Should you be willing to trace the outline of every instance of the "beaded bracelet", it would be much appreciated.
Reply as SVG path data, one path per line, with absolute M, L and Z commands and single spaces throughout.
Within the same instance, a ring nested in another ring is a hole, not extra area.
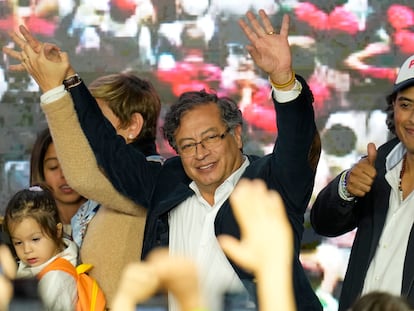
M 343 172 L 340 178 L 339 187 L 338 191 L 341 198 L 347 201 L 353 201 L 355 200 L 355 196 L 354 196 L 348 192 L 347 188 L 347 184 L 350 171 L 351 170 L 346 170 L 348 171 Z
M 286 87 L 292 84 L 295 80 L 295 73 L 292 69 L 292 75 L 289 81 L 283 84 L 279 84 L 275 83 L 269 76 L 269 81 L 273 87 L 278 88 L 276 89 L 281 89 Z
M 343 181 L 343 186 L 344 194 L 348 197 L 353 196 L 348 192 L 347 187 L 348 179 L 350 172 L 350 170 L 348 170 L 344 176 Z

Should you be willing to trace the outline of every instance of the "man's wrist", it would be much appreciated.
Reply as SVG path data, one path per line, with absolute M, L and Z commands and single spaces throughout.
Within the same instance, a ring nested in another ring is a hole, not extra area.
M 70 66 L 67 72 L 65 79 L 66 79 L 76 74 L 76 72 L 72 66 Z
M 295 75 L 295 73 L 292 69 L 290 79 L 283 83 L 279 83 L 275 82 L 269 75 L 269 81 L 274 88 L 281 90 L 289 90 L 292 88 L 296 78 Z

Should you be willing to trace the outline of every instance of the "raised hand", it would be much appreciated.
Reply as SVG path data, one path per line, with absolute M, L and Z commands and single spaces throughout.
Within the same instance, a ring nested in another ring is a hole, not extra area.
M 375 162 L 377 155 L 376 145 L 370 142 L 367 146 L 367 156 L 363 158 L 356 164 L 352 167 L 348 174 L 347 185 L 347 191 L 352 195 L 358 197 L 363 197 L 366 193 L 370 191 L 375 177 L 377 173 L 375 167 Z
M 245 13 L 249 23 L 249 24 L 243 19 L 239 19 L 239 24 L 246 36 L 249 40 L 251 44 L 246 47 L 252 58 L 258 67 L 267 73 L 273 81 L 278 84 L 285 84 L 292 76 L 292 63 L 290 47 L 288 42 L 289 22 L 289 15 L 284 15 L 279 34 L 274 28 L 264 10 L 259 10 L 259 15 L 261 19 L 261 24 L 252 12 Z
M 23 38 L 14 32 L 10 33 L 10 37 L 21 50 L 22 51 L 15 50 L 8 47 L 3 47 L 3 52 L 9 56 L 21 62 L 20 64 L 12 65 L 9 66 L 9 70 L 14 71 L 27 71 L 36 80 L 43 92 L 45 92 L 57 86 L 61 85 L 64 79 L 68 76 L 74 73 L 74 71 L 70 65 L 67 53 L 62 52 L 58 46 L 50 43 L 43 43 L 34 38 L 27 28 L 20 26 L 19 29 L 23 37 Z
M 197 268 L 192 260 L 186 258 L 175 256 L 170 256 L 168 250 L 160 248 L 152 251 L 148 256 L 145 261 L 129 264 L 124 270 L 113 305 L 111 310 L 117 311 L 121 311 L 135 310 L 135 305 L 143 302 L 159 291 L 167 291 L 173 294 L 180 305 L 181 311 L 202 310 L 203 304 L 199 284 Z
M 283 202 L 280 196 L 276 191 L 268 190 L 266 184 L 260 180 L 253 180 L 241 179 L 230 197 L 233 212 L 240 227 L 241 233 L 241 239 L 240 241 L 230 236 L 220 236 L 220 243 L 224 251 L 238 264 L 246 269 L 256 273 L 265 265 L 271 263 L 266 261 L 272 257 L 271 247 L 268 245 L 274 245 L 279 258 L 286 257 L 289 262 L 293 255 L 292 234 L 290 224 L 287 218 Z M 283 250 L 284 255 L 280 254 L 278 250 Z
M 195 264 L 191 259 L 178 256 L 170 256 L 167 249 L 155 249 L 147 256 L 147 262 L 153 267 L 160 282 L 161 288 L 168 291 L 173 294 L 180 305 L 182 311 L 200 310 L 204 305 L 201 295 L 201 290 L 199 286 L 198 272 Z
M 130 311 L 135 310 L 137 304 L 141 303 L 154 295 L 159 289 L 160 283 L 153 268 L 145 262 L 138 262 L 134 263 L 131 263 L 124 268 L 118 287 L 118 289 L 111 309 L 115 311 Z
M 241 235 L 240 241 L 231 236 L 219 236 L 219 242 L 225 253 L 237 264 L 247 270 L 253 272 L 256 278 L 260 310 L 264 311 L 279 310 L 292 311 L 296 309 L 294 301 L 292 279 L 293 245 L 293 236 L 292 229 L 287 217 L 283 201 L 276 191 L 268 189 L 265 183 L 261 180 L 253 180 L 241 179 L 230 196 L 233 212 L 240 227 Z
M 34 52 L 39 53 L 41 52 L 43 43 L 37 40 L 24 25 L 20 25 L 19 30 L 22 37 L 18 34 L 14 32 L 10 32 L 9 35 L 13 41 L 22 51 L 18 51 L 7 47 L 8 46 L 3 47 L 3 52 L 9 56 L 21 62 L 21 64 L 13 65 L 9 66 L 9 70 L 14 71 L 25 71 L 26 69 L 23 64 L 27 57 L 23 53 L 26 46 L 30 47 Z M 50 60 L 58 62 L 60 59 L 59 53 L 60 51 L 59 47 L 53 44 L 48 44 L 49 46 L 48 52 L 46 56 Z

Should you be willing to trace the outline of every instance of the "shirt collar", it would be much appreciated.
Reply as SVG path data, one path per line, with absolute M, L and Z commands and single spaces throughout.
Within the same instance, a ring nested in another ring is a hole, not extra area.
M 244 158 L 242 165 L 235 171 L 217 188 L 216 192 L 224 186 L 222 185 L 230 184 L 233 189 L 239 180 L 241 176 L 249 165 L 250 163 L 249 159 L 244 155 L 243 156 L 243 160 Z M 192 181 L 189 186 L 198 196 L 202 196 L 195 182 L 193 181 Z
M 404 155 L 406 152 L 406 148 L 400 141 L 391 151 L 386 158 L 386 170 L 389 171 L 395 167 L 402 159 Z

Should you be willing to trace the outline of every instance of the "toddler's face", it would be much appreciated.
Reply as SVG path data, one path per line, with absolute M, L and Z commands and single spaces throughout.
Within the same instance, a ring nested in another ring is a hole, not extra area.
M 38 266 L 44 263 L 59 252 L 59 248 L 55 241 L 45 234 L 37 221 L 32 218 L 28 217 L 17 223 L 13 224 L 10 229 L 11 239 L 17 255 L 22 262 L 32 267 Z

